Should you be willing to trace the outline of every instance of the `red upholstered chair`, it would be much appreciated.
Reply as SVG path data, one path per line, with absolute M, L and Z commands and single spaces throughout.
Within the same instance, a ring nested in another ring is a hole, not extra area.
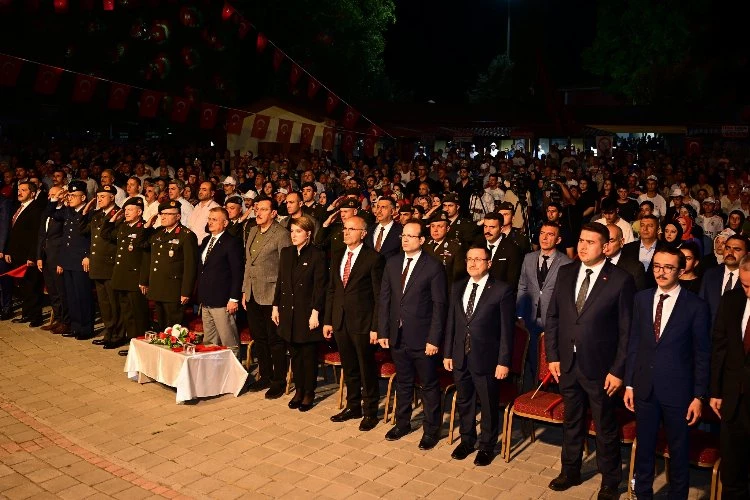
M 338 394 L 339 402 L 339 409 L 343 408 L 343 402 L 344 380 L 343 369 L 341 369 L 341 360 L 340 355 L 335 344 L 328 342 L 320 342 L 319 360 L 324 367 L 331 367 L 334 380 L 336 380 L 336 368 L 340 368 L 340 374 L 338 378 L 339 384 Z
M 378 365 L 379 377 L 387 379 L 388 381 L 387 389 L 385 397 L 384 422 L 388 422 L 390 418 L 391 409 L 393 409 L 393 416 L 395 417 L 395 409 L 396 399 L 394 383 L 396 375 L 396 368 L 390 356 L 389 351 L 383 350 L 376 351 L 376 361 Z M 393 395 L 393 406 L 391 406 L 391 395 Z M 392 419 L 395 424 L 395 418 Z
M 239 332 L 240 336 L 240 344 L 244 346 L 245 344 L 247 347 L 245 365 L 246 370 L 250 371 L 250 366 L 252 362 L 251 349 L 254 342 L 250 332 L 249 327 L 246 326 Z
M 529 419 L 532 423 L 530 439 L 534 443 L 535 435 L 533 424 L 534 420 L 558 424 L 563 424 L 564 406 L 561 395 L 554 393 L 536 389 L 520 395 L 513 402 L 510 408 L 505 428 L 504 445 L 506 463 L 510 461 L 511 447 L 512 424 L 514 415 Z M 538 343 L 538 380 L 544 388 L 551 380 L 544 344 L 544 334 L 541 333 Z

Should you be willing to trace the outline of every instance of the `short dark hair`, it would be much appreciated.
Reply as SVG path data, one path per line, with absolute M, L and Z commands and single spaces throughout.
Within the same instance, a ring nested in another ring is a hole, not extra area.
M 652 214 L 648 214 L 650 215 L 646 215 L 640 218 L 640 221 L 647 220 L 653 220 L 657 226 L 657 227 L 660 225 L 658 217 Z
M 606 226 L 600 223 L 596 222 L 590 222 L 582 225 L 581 228 L 581 232 L 586 231 L 597 233 L 602 239 L 602 243 L 607 243 L 610 237 L 609 232 Z
M 559 236 L 560 236 L 561 230 L 561 226 L 557 222 L 551 221 L 544 221 L 540 227 L 540 229 L 543 227 L 553 227 L 557 229 L 558 235 Z
M 410 224 L 419 226 L 419 236 L 422 237 L 423 235 L 424 227 L 421 220 L 416 218 L 410 218 L 403 224 L 403 228 Z
M 256 204 L 263 201 L 269 201 L 271 205 L 271 209 L 277 211 L 278 209 L 278 203 L 274 197 L 270 197 L 263 195 L 259 195 L 255 200 L 255 204 Z
M 472 245 L 466 252 L 468 255 L 468 251 L 474 249 L 482 250 L 485 254 L 485 258 L 489 261 L 491 258 L 491 253 L 487 246 L 481 245 Z
M 380 196 L 377 201 L 384 201 L 389 202 L 394 210 L 397 206 L 395 200 L 392 200 L 394 199 L 390 197 Z
M 732 235 L 727 238 L 725 243 L 730 241 L 731 240 L 737 240 L 742 241 L 745 247 L 745 251 L 747 252 L 750 248 L 750 241 L 747 237 L 740 233 L 735 233 L 737 234 Z
M 128 178 L 130 179 L 128 180 L 135 180 L 139 187 L 142 185 L 142 182 L 140 178 L 136 176 L 132 176 Z
M 677 248 L 668 246 L 665 245 L 656 249 L 654 253 L 654 257 L 659 253 L 665 253 L 674 256 L 678 257 L 678 269 L 685 269 L 686 265 L 686 258 L 684 254 Z
M 602 212 L 609 211 L 615 211 L 618 209 L 616 200 L 612 198 L 605 198 L 601 203 L 601 210 Z
M 484 219 L 487 220 L 495 220 L 501 223 L 504 222 L 503 218 L 501 217 L 499 213 L 494 212 L 490 212 L 485 215 Z
M 30 180 L 26 180 L 18 183 L 18 186 L 25 185 L 29 186 L 28 187 L 30 192 L 35 193 L 36 193 L 38 189 L 38 185 Z
M 562 212 L 563 208 L 561 204 L 561 203 L 553 201 L 548 204 L 547 208 L 552 207 L 556 208 L 559 212 Z
M 696 261 L 696 266 L 700 265 L 701 253 L 700 248 L 696 242 L 690 241 L 685 241 L 680 246 L 680 250 L 686 250 L 690 252 L 693 256 Z
M 655 207 L 654 203 L 648 200 L 643 200 L 639 205 L 639 207 L 643 207 L 641 206 L 646 205 L 650 206 L 650 207 L 653 211 Z

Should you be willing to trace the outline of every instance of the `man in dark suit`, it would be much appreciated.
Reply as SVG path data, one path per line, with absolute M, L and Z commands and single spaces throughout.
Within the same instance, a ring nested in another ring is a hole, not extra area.
M 596 430 L 597 465 L 602 475 L 602 484 L 598 494 L 599 499 L 617 498 L 621 474 L 619 443 L 613 397 L 622 386 L 635 290 L 634 280 L 629 273 L 605 261 L 604 250 L 608 244 L 609 233 L 605 226 L 597 223 L 587 223 L 582 226 L 577 248 L 580 261 L 562 267 L 559 271 L 557 283 L 547 312 L 545 346 L 550 371 L 559 384 L 565 407 L 561 474 L 550 482 L 550 489 L 562 491 L 581 483 L 580 473 L 584 442 L 587 431 L 587 408 L 591 411 Z
M 209 211 L 208 218 L 209 234 L 205 237 L 198 250 L 199 260 L 197 291 L 199 301 L 202 306 L 202 315 L 204 330 L 204 342 L 229 347 L 237 356 L 239 353 L 239 336 L 235 318 L 242 295 L 242 279 L 244 275 L 244 265 L 241 241 L 225 231 L 229 223 L 229 217 L 225 208 L 215 207 Z
M 375 212 L 375 216 L 377 223 L 370 228 L 365 239 L 365 245 L 376 250 L 379 253 L 387 260 L 401 251 L 401 239 L 402 225 L 395 222 L 393 218 L 397 211 L 396 205 L 393 199 L 389 197 L 382 197 L 376 202 Z
M 626 369 L 624 402 L 627 408 L 635 412 L 638 444 L 635 459 L 635 493 L 638 499 L 653 499 L 654 466 L 658 432 L 663 422 L 670 453 L 669 482 L 669 498 L 687 498 L 689 490 L 689 466 L 688 429 L 700 419 L 703 402 L 708 392 L 709 370 L 711 346 L 709 309 L 707 303 L 689 291 L 680 287 L 679 280 L 686 266 L 685 256 L 680 250 L 666 247 L 655 251 L 653 267 L 658 287 L 639 292 L 635 295 Z
M 739 270 L 740 289 L 735 288 L 725 293 L 721 298 L 717 318 L 714 324 L 711 361 L 710 406 L 721 419 L 720 440 L 721 461 L 721 478 L 723 486 L 723 498 L 736 499 L 750 499 L 750 490 L 748 486 L 748 470 L 750 466 L 750 458 L 748 454 L 750 447 L 750 326 L 750 257 L 746 256 L 740 261 Z
M 707 301 L 710 307 L 712 322 L 716 322 L 721 297 L 727 292 L 732 289 L 737 289 L 741 288 L 738 274 L 740 261 L 748 252 L 749 239 L 741 234 L 735 234 L 726 239 L 723 264 L 709 269 L 705 273 L 701 282 L 700 297 Z
M 491 212 L 485 216 L 483 230 L 486 247 L 490 250 L 492 264 L 490 268 L 490 273 L 495 280 L 502 281 L 509 284 L 512 289 L 516 290 L 520 278 L 521 268 L 523 261 L 523 254 L 520 247 L 506 234 L 502 232 L 504 215 Z M 510 220 L 512 215 L 504 214 Z M 504 203 L 500 205 L 503 208 Z
M 62 196 L 63 188 L 54 185 L 48 192 L 48 205 L 44 208 L 39 229 L 37 248 L 37 267 L 42 271 L 52 309 L 53 322 L 41 328 L 56 334 L 66 333 L 65 326 L 70 324 L 65 296 L 64 279 L 62 274 L 57 272 L 57 268 L 64 240 L 63 223 L 55 220 L 51 216 L 54 211 L 62 206 L 64 200 Z
M 640 224 L 640 239 L 626 244 L 622 248 L 622 259 L 632 262 L 636 261 L 641 263 L 645 272 L 645 288 L 652 288 L 656 287 L 652 266 L 653 262 L 653 257 L 655 250 L 661 247 L 661 243 L 658 238 L 659 219 L 653 215 L 645 215 L 639 220 Z
M 419 449 L 430 450 L 437 444 L 442 420 L 437 368 L 439 361 L 437 351 L 442 344 L 447 306 L 446 276 L 441 264 L 420 248 L 424 241 L 422 225 L 417 219 L 404 225 L 401 240 L 404 253 L 392 257 L 386 264 L 380 292 L 378 337 L 381 348 L 390 348 L 397 372 L 397 405 L 395 411 L 396 424 L 386 435 L 386 440 L 395 441 L 411 432 L 412 400 L 417 375 L 421 381 L 424 406 L 423 436 L 419 444 Z
M 18 198 L 19 205 L 11 219 L 11 224 L 7 247 L 4 257 L 6 262 L 12 268 L 27 265 L 25 276 L 19 280 L 19 295 L 22 302 L 22 318 L 12 319 L 14 323 L 29 323 L 29 327 L 38 327 L 43 325 L 41 300 L 43 295 L 43 279 L 41 273 L 36 266 L 37 244 L 42 211 L 46 205 L 46 199 L 36 200 L 37 185 L 26 180 L 18 183 Z
M 360 216 L 346 217 L 343 227 L 345 250 L 335 252 L 331 258 L 330 276 L 325 307 L 323 334 L 329 340 L 334 334 L 339 351 L 347 392 L 347 405 L 343 411 L 331 417 L 332 422 L 343 422 L 351 419 L 362 418 L 359 428 L 363 431 L 369 431 L 377 425 L 377 414 L 379 399 L 378 374 L 374 354 L 378 338 L 378 303 L 385 260 L 380 254 L 362 244 L 366 234 L 366 223 Z
M 453 459 L 462 460 L 474 451 L 477 440 L 476 425 L 476 400 L 478 395 L 481 405 L 481 431 L 479 437 L 479 451 L 473 462 L 479 466 L 489 465 L 493 458 L 493 451 L 499 436 L 499 392 L 497 380 L 507 378 L 511 364 L 514 321 L 514 292 L 508 284 L 494 279 L 489 272 L 491 264 L 489 250 L 483 247 L 469 249 L 466 259 L 469 277 L 456 283 L 452 291 L 444 345 L 444 368 L 453 372 L 457 393 L 457 405 L 460 417 L 461 442 L 451 455 Z
M 643 265 L 637 260 L 633 258 L 623 258 L 623 252 L 622 252 L 624 241 L 621 228 L 613 224 L 608 224 L 607 227 L 610 236 L 608 245 L 604 253 L 608 260 L 613 264 L 625 270 L 633 276 L 636 288 L 636 291 L 644 290 L 646 286 L 646 274 Z

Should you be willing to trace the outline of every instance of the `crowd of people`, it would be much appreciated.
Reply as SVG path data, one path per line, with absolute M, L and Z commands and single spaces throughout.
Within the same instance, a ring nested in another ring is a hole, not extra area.
M 250 324 L 259 370 L 249 389 L 273 400 L 283 395 L 290 356 L 295 389 L 288 408 L 306 412 L 314 406 L 320 342 L 334 342 L 340 355 L 347 393 L 345 409 L 330 418 L 337 423 L 358 418 L 360 431 L 370 431 L 378 424 L 378 356 L 387 351 L 397 368 L 395 424 L 385 438 L 394 441 L 411 432 L 412 394 L 418 384 L 424 405 L 422 450 L 436 446 L 441 425 L 439 377 L 449 371 L 456 382 L 461 441 L 451 457 L 463 460 L 477 449 L 476 465 L 491 464 L 499 433 L 498 381 L 517 376 L 535 381 L 542 331 L 547 362 L 565 403 L 562 473 L 549 486 L 563 491 L 579 483 L 588 409 L 596 426 L 597 462 L 603 478 L 598 498 L 616 498 L 621 469 L 615 408 L 622 405 L 635 412 L 638 437 L 635 492 L 640 499 L 653 496 L 654 450 L 662 422 L 670 450 L 670 492 L 676 498 L 688 497 L 688 430 L 708 411 L 720 417 L 723 493 L 726 498 L 748 498 L 750 423 L 750 277 L 750 172 L 743 147 L 719 149 L 698 157 L 671 155 L 659 139 L 621 142 L 612 158 L 556 145 L 545 155 L 491 149 L 480 155 L 475 148 L 425 151 L 401 159 L 389 148 L 374 157 L 337 162 L 329 153 L 314 151 L 292 161 L 279 154 L 256 157 L 252 152 L 201 150 L 168 151 L 97 144 L 15 150 L 0 159 L 0 267 L 2 274 L 23 267 L 22 278 L 0 277 L 0 318 L 118 350 L 147 330 L 183 323 L 186 307 L 200 308 L 206 342 L 228 347 L 240 356 L 240 328 Z M 531 335 L 525 374 L 510 373 L 515 325 L 526 327 Z M 48 325 L 41 319 L 45 286 L 53 314 Z M 104 326 L 103 335 L 95 338 L 94 317 L 97 308 Z M 13 294 L 21 301 L 21 317 L 13 317 Z

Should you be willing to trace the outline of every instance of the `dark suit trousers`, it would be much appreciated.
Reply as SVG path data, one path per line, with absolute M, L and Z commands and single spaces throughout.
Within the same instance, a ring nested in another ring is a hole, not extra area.
M 291 342 L 291 363 L 295 388 L 300 398 L 307 393 L 313 393 L 317 385 L 318 353 L 318 342 L 297 343 Z
M 748 469 L 750 465 L 750 419 L 750 397 L 747 392 L 739 397 L 735 414 L 729 419 L 722 419 L 721 424 L 720 450 L 722 458 L 720 475 L 723 485 L 723 499 L 740 499 L 747 500 L 750 496 L 750 491 L 748 487 Z
M 253 349 L 258 358 L 258 367 L 260 379 L 267 380 L 276 388 L 284 386 L 285 384 L 288 365 L 285 341 L 277 334 L 276 325 L 271 321 L 272 305 L 259 305 L 252 296 L 247 303 L 247 316 L 254 342 Z
M 581 468 L 584 443 L 588 432 L 587 423 L 587 409 L 590 408 L 596 431 L 596 453 L 598 468 L 602 475 L 602 485 L 617 489 L 622 477 L 620 449 L 617 426 L 614 410 L 614 398 L 610 398 L 604 390 L 604 379 L 589 379 L 579 371 L 578 364 L 574 358 L 572 369 L 567 373 L 562 373 L 559 386 L 565 407 L 563 430 L 563 444 L 561 458 L 563 472 L 570 477 L 579 477 Z
M 43 271 L 43 277 L 47 290 L 55 321 L 65 324 L 70 323 L 66 301 L 64 278 L 62 274 L 58 275 L 56 271 L 56 264 L 49 260 L 44 264 Z
M 477 441 L 476 422 L 476 401 L 478 395 L 481 405 L 481 431 L 479 437 L 479 449 L 492 453 L 498 441 L 500 413 L 498 409 L 499 403 L 498 381 L 492 373 L 482 375 L 470 372 L 467 361 L 462 368 L 458 369 L 454 366 L 453 372 L 457 394 L 457 407 L 460 418 L 460 432 L 462 444 L 474 447 Z
M 105 327 L 103 338 L 106 341 L 114 342 L 122 340 L 125 336 L 125 332 L 120 310 L 120 306 L 115 291 L 112 287 L 112 283 L 110 279 L 94 279 L 97 298 L 102 320 Z
M 689 458 L 687 414 L 687 406 L 682 407 L 668 406 L 661 403 L 653 392 L 646 400 L 635 398 L 635 411 L 638 446 L 636 450 L 635 465 L 635 491 L 637 498 L 649 499 L 653 498 L 653 489 L 656 443 L 659 429 L 663 420 L 670 455 L 669 498 L 682 499 L 688 498 L 689 488 Z
M 148 302 L 145 296 L 139 291 L 134 291 L 116 290 L 115 292 L 122 316 L 122 320 L 127 338 L 130 339 L 143 335 L 148 328 L 149 324 L 149 317 Z
M 42 308 L 41 301 L 43 294 L 43 281 L 42 276 L 35 264 L 27 268 L 25 276 L 19 280 L 19 296 L 22 302 L 22 315 L 34 319 L 40 319 L 42 315 Z
M 69 306 L 69 314 L 71 331 L 81 337 L 93 337 L 93 299 L 91 289 L 91 281 L 88 276 L 88 273 L 81 271 L 71 271 L 65 270 L 63 274 L 64 279 L 67 303 Z
M 184 320 L 184 306 L 179 302 L 161 302 L 155 301 L 155 310 L 157 318 L 158 330 L 162 332 L 165 328 L 178 324 L 182 325 Z
M 374 355 L 376 347 L 369 343 L 369 332 L 356 333 L 347 331 L 345 322 L 342 329 L 334 331 L 334 335 L 340 354 L 347 394 L 347 407 L 356 410 L 361 407 L 365 415 L 375 417 L 378 411 L 379 399 L 378 371 Z
M 403 342 L 396 346 L 391 346 L 391 353 L 396 369 L 396 383 L 397 405 L 395 411 L 397 426 L 402 429 L 409 429 L 412 415 L 412 402 L 417 375 L 422 387 L 422 396 L 424 412 L 423 429 L 425 435 L 437 436 L 442 422 L 440 408 L 441 395 L 439 385 L 437 372 L 438 362 L 441 361 L 438 355 L 428 356 L 424 353 L 424 348 L 414 349 L 405 346 Z
M 13 278 L 6 276 L 0 277 L 0 308 L 1 312 L 10 312 L 12 308 L 12 298 L 14 283 Z M 7 264 L 4 259 L 0 259 L 0 274 L 6 273 L 12 269 L 11 265 Z

